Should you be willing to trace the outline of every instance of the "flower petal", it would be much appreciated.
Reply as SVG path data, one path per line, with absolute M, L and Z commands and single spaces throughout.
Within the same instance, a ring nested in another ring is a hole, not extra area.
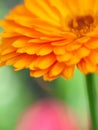
M 80 71 L 81 71 L 86 74 L 90 73 L 94 73 L 96 70 L 96 66 L 95 65 L 90 63 L 89 61 L 81 60 L 77 65 Z
M 81 43 L 75 40 L 75 41 L 72 42 L 67 45 L 66 46 L 66 50 L 69 51 L 73 51 L 79 49 L 82 45 L 84 43 Z
M 81 59 L 86 57 L 90 54 L 90 50 L 89 50 L 86 48 L 84 47 L 82 47 L 77 50 L 73 52 L 73 57 L 71 57 L 71 58 L 67 63 L 66 61 L 66 65 L 68 65 L 68 66 L 77 64 Z
M 40 56 L 36 59 L 35 64 L 34 63 L 35 68 L 44 69 L 46 69 L 52 65 L 56 60 L 55 56 L 52 54 L 51 54 L 44 56 Z
M 73 66 L 66 66 L 63 71 L 62 74 L 63 77 L 67 79 L 69 79 L 73 76 L 75 67 Z
M 17 40 L 12 43 L 12 46 L 18 48 L 20 48 L 26 46 L 29 39 L 30 38 L 24 37 L 20 37 L 22 38 L 17 38 Z
M 3 52 L 2 50 L 1 55 L 3 55 L 11 53 L 16 51 L 16 48 L 12 47 L 8 47 L 10 48 L 6 48 Z
M 87 58 L 90 62 L 91 63 L 95 65 L 98 64 L 98 52 L 95 50 L 92 52 L 91 53 Z
M 54 64 L 49 72 L 49 77 L 54 77 L 59 75 L 63 70 L 65 66 L 65 64 L 63 63 L 58 63 L 58 62 Z
M 32 71 L 31 69 L 30 74 L 30 76 L 34 77 L 32 76 L 36 77 L 40 77 L 44 75 L 46 72 L 47 74 L 48 69 L 44 69 L 46 70 L 38 70 Z
M 21 57 L 21 58 L 17 60 L 15 64 L 14 63 L 15 70 L 19 70 L 24 68 L 28 68 L 29 64 L 31 63 L 32 59 L 30 56 L 26 55 L 22 56 Z
M 53 50 L 56 55 L 61 55 L 65 54 L 66 50 L 65 51 L 65 46 L 57 46 L 59 47 L 54 47 L 54 50 Z
M 25 0 L 25 4 L 26 8 L 32 12 L 32 15 L 33 13 L 36 17 L 40 17 L 38 18 L 45 20 L 43 21 L 47 21 L 55 25 L 59 25 L 59 18 L 58 17 L 53 10 L 52 8 L 51 10 L 51 6 L 48 5 L 47 1 L 43 0 L 41 0 L 41 2 L 37 0 L 32 1 L 30 0 Z
M 0 61 L 3 62 L 4 62 L 11 59 L 12 58 L 14 58 L 18 56 L 20 57 L 20 55 L 15 52 L 11 52 L 13 53 L 6 54 L 2 56 L 0 56 Z
M 57 55 L 56 58 L 57 56 L 57 61 L 61 62 L 65 62 L 70 60 L 71 58 L 72 57 L 73 57 L 72 53 L 65 52 L 63 55 Z
M 41 55 L 41 56 L 49 54 L 52 52 L 52 47 L 47 44 L 46 45 L 42 45 L 36 52 L 37 55 Z
M 86 48 L 87 47 L 89 49 L 98 49 L 98 39 L 93 39 L 87 43 L 84 44 Z

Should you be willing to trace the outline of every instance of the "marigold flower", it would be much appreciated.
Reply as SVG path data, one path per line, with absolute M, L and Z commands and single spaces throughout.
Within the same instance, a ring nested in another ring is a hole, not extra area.
M 30 68 L 30 76 L 38 77 L 43 76 L 45 80 L 52 80 L 60 76 L 64 76 L 67 80 L 73 76 L 75 65 L 85 74 L 92 73 L 98 73 L 98 1 L 96 0 L 52 0 L 24 0 L 24 4 L 20 5 L 13 9 L 5 19 L 0 22 L 0 25 L 5 29 L 1 35 L 0 54 L 0 65 L 10 65 L 14 66 L 15 70 L 19 70 L 25 68 Z
M 76 117 L 72 111 L 73 110 L 71 110 L 66 106 L 62 103 L 57 101 L 53 101 L 48 99 L 49 100 L 42 100 L 38 102 L 34 105 L 27 109 L 23 114 L 21 118 L 20 118 L 18 122 L 15 130 L 79 130 L 79 121 L 77 121 Z

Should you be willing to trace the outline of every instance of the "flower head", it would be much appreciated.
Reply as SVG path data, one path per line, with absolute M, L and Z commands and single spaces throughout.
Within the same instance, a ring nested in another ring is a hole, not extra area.
M 30 76 L 38 77 L 43 76 L 45 80 L 52 80 L 60 76 L 64 76 L 67 80 L 73 76 L 75 65 L 85 74 L 92 73 L 98 73 L 98 8 L 98 4 L 97 0 L 53 0 L 24 0 L 24 4 L 20 5 L 13 9 L 5 19 L 5 20 L 1 21 L 0 24 L 4 29 L 3 33 L 1 34 L 0 55 L 0 65 L 10 65 L 14 66 L 15 70 L 19 70 L 25 68 L 30 68 Z
M 49 100 L 43 100 L 38 102 L 34 105 L 32 106 L 28 109 L 26 111 L 19 120 L 17 126 L 16 125 L 16 130 L 79 130 L 79 123 L 76 118 L 72 111 L 73 110 L 70 110 L 67 106 L 65 107 L 62 103 L 57 101 L 53 101 L 48 99 Z

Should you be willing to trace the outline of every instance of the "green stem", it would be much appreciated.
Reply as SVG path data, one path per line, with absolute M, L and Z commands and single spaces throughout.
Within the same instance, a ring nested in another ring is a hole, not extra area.
M 97 100 L 96 102 L 97 98 L 96 93 L 96 88 L 93 74 L 88 74 L 86 77 L 87 90 L 88 94 L 89 103 L 91 116 L 92 122 L 92 126 L 93 130 L 98 130 L 97 125 Z

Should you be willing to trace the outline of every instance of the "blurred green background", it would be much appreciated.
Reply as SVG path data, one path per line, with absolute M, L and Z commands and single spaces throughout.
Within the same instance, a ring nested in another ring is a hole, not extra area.
M 37 100 L 44 97 L 50 96 L 54 98 L 56 98 L 63 101 L 69 105 L 71 107 L 72 107 L 79 117 L 80 123 L 81 121 L 81 126 L 82 130 L 88 130 L 88 122 L 90 118 L 89 112 L 87 92 L 85 83 L 85 79 L 83 75 L 77 70 L 76 69 L 74 77 L 70 80 L 68 80 L 68 81 L 62 78 L 60 78 L 52 82 L 45 82 L 41 79 L 35 79 L 30 77 L 29 74 L 29 70 L 23 70 L 18 72 L 14 72 L 12 67 L 1 67 L 0 70 L 0 130 L 13 130 L 20 115 L 22 113 L 24 109 Z M 9 10 L 17 4 L 21 3 L 23 1 L 19 0 L 1 0 L 0 3 L 0 19 L 4 18 L 4 17 L 9 11 Z M 98 85 L 97 80 L 98 78 L 96 76 L 96 86 Z

